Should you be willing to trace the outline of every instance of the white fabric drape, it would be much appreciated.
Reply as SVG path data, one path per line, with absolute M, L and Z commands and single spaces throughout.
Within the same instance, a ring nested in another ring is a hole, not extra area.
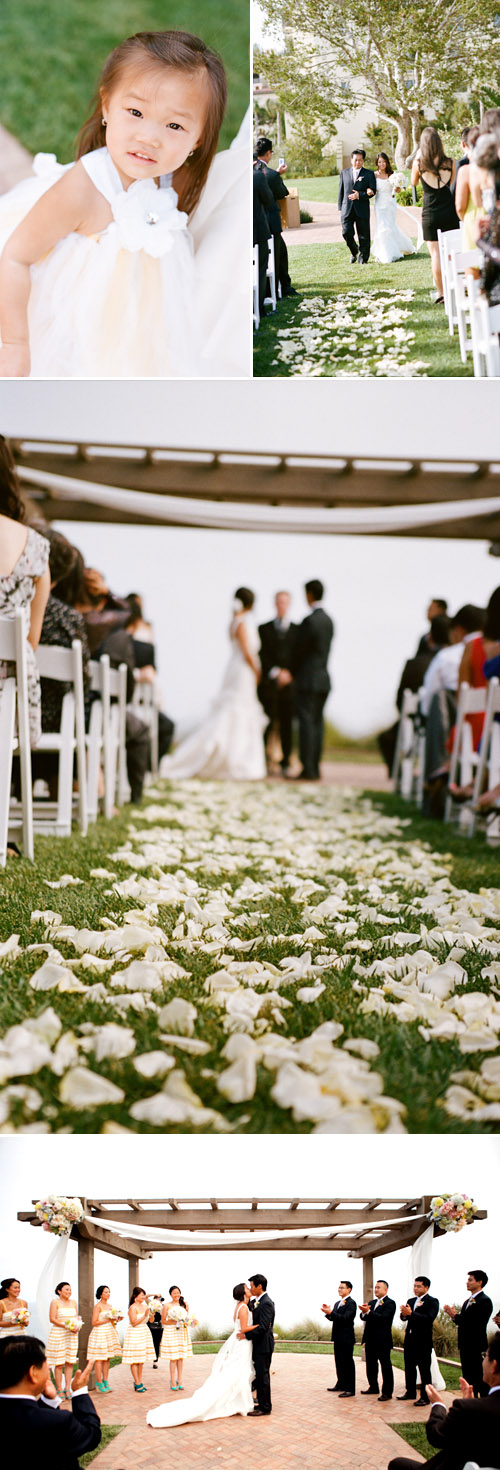
M 78 500 L 139 516 L 145 520 L 152 519 L 170 524 L 232 530 L 342 535 L 353 534 L 387 534 L 418 529 L 500 513 L 500 496 L 431 504 L 381 507 L 324 509 L 319 507 L 253 505 L 222 503 L 132 490 L 87 482 L 76 478 L 20 466 L 17 472 L 22 479 L 53 490 L 58 499 Z
M 65 1279 L 66 1260 L 69 1237 L 68 1235 L 57 1237 L 52 1251 L 42 1270 L 37 1288 L 35 1310 L 31 1318 L 29 1330 L 32 1335 L 40 1337 L 45 1344 L 49 1330 L 49 1313 L 50 1305 L 55 1293 L 55 1287 L 60 1281 Z
M 408 1271 L 408 1289 L 409 1295 L 413 1295 L 413 1284 L 416 1277 L 423 1275 L 428 1276 L 431 1280 L 432 1250 L 434 1234 L 434 1228 L 431 1223 L 427 1230 L 420 1235 L 414 1244 L 410 1253 Z M 434 1349 L 431 1358 L 431 1379 L 433 1387 L 439 1390 L 446 1389 L 446 1383 L 441 1373 Z
M 351 1234 L 356 1225 L 339 1227 L 338 1232 L 332 1232 L 332 1226 L 313 1229 L 297 1229 L 289 1228 L 279 1231 L 269 1231 L 264 1228 L 239 1232 L 219 1231 L 183 1230 L 154 1227 L 142 1227 L 132 1222 L 118 1222 L 93 1216 L 85 1217 L 87 1222 L 112 1231 L 112 1232 L 141 1242 L 188 1246 L 193 1244 L 211 1246 L 231 1243 L 235 1245 L 248 1244 L 258 1246 L 262 1241 L 294 1238 L 298 1241 L 305 1238 L 324 1238 L 326 1246 L 329 1237 L 334 1233 L 339 1236 L 344 1232 Z M 413 1221 L 425 1218 L 421 1215 L 413 1215 L 407 1219 Z M 377 1230 L 390 1222 L 382 1220 L 377 1223 Z M 398 1224 L 406 1223 L 401 1219 Z M 360 1212 L 360 1224 L 362 1217 Z

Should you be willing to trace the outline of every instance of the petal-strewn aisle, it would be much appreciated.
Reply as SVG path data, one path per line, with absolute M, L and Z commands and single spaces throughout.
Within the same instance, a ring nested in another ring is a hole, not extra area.
M 49 1131 L 149 1130 L 385 1132 L 390 1131 L 454 1131 L 459 1124 L 494 1130 L 500 1120 L 500 889 L 460 890 L 448 877 L 452 859 L 406 836 L 406 823 L 356 792 L 329 787 L 192 783 L 150 788 L 145 806 L 115 828 L 102 824 L 88 843 L 50 845 L 51 877 L 10 868 L 2 902 L 0 1092 L 1 1127 Z

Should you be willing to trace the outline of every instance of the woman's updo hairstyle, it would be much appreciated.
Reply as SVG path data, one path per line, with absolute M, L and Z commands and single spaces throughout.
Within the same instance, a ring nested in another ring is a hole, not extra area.
M 240 1283 L 233 1288 L 233 1299 L 239 1302 L 243 1301 L 244 1299 L 246 1288 L 246 1283 Z
M 96 1290 L 96 1300 L 100 1300 L 102 1296 L 103 1291 L 107 1289 L 108 1290 L 110 1289 L 106 1284 L 98 1286 Z
M 58 1283 L 55 1289 L 55 1294 L 60 1295 L 62 1288 L 66 1286 L 70 1286 L 70 1283 L 66 1281 L 62 1281 Z
M 0 1299 L 5 1299 L 11 1286 L 17 1281 L 20 1285 L 19 1278 L 14 1277 L 3 1279 L 0 1283 Z
M 248 587 L 239 587 L 235 594 L 235 599 L 241 602 L 243 609 L 249 610 L 253 607 L 255 599 L 254 593 Z

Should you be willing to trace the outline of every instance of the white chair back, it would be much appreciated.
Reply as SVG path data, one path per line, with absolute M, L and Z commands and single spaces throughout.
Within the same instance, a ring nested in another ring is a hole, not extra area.
M 486 712 L 487 692 L 486 688 L 471 688 L 466 681 L 460 687 L 457 708 L 457 712 L 449 774 L 449 784 L 458 783 L 462 787 L 467 787 L 473 782 L 478 761 L 478 756 L 474 750 L 473 729 L 467 717 L 473 714 L 480 714 Z M 451 821 L 454 814 L 460 817 L 460 810 L 453 801 L 449 792 L 446 798 L 444 820 Z
M 481 253 L 477 250 L 464 251 L 459 250 L 451 252 L 449 262 L 450 275 L 453 298 L 455 303 L 461 359 L 465 365 L 467 358 L 467 353 L 472 350 L 472 327 L 470 316 L 472 303 L 467 288 L 469 278 L 466 273 L 481 266 Z
M 99 773 L 102 765 L 104 782 L 104 814 L 108 819 L 112 816 L 115 799 L 119 804 L 128 799 L 129 788 L 126 773 L 126 701 L 127 667 L 124 663 L 118 670 L 111 670 L 109 656 L 104 653 L 99 661 L 90 661 L 91 691 L 99 696 L 92 704 L 87 742 L 88 756 L 89 814 L 92 821 L 96 819 L 98 812 Z
M 418 740 L 415 721 L 419 706 L 419 693 L 413 693 L 408 689 L 404 691 L 392 772 L 392 779 L 395 791 L 399 791 L 404 800 L 411 800 L 413 793 L 418 746 Z
M 17 609 L 13 617 L 0 616 L 0 660 L 13 664 L 13 675 L 0 682 L 0 866 L 5 866 L 9 828 L 22 827 L 24 856 L 32 860 L 34 855 L 30 740 L 28 705 L 27 658 L 27 621 L 24 609 Z M 12 773 L 12 762 L 14 753 L 19 754 L 21 786 L 21 820 L 10 816 L 10 796 Z M 17 734 L 14 728 L 17 714 Z
M 267 269 L 267 285 L 266 290 L 265 305 L 271 305 L 274 312 L 277 307 L 277 287 L 276 272 L 275 249 L 274 238 L 272 235 L 268 241 L 268 247 L 269 251 Z
M 468 827 L 469 835 L 473 834 L 477 820 L 477 803 L 484 788 L 490 790 L 500 784 L 500 681 L 496 677 L 489 680 L 486 705 L 486 710 L 479 756 L 477 764 L 472 805 Z
M 159 719 L 160 699 L 158 682 L 155 678 L 152 682 L 137 682 L 132 702 L 132 706 L 142 721 L 147 724 L 150 732 L 151 762 L 151 772 L 154 777 L 158 774 L 159 766 Z
M 73 798 L 73 761 L 76 753 L 78 789 L 78 817 L 80 830 L 85 836 L 88 827 L 86 752 L 82 649 L 81 640 L 74 639 L 71 648 L 40 644 L 37 650 L 37 665 L 41 677 L 71 685 L 71 690 L 66 692 L 62 701 L 60 732 L 43 733 L 37 750 L 58 753 L 59 761 L 57 811 L 55 819 L 56 835 L 70 835 L 71 829 Z M 35 826 L 37 830 L 52 831 L 55 822 L 50 820 L 49 809 L 45 803 L 43 807 L 35 807 Z
M 455 251 L 460 251 L 462 246 L 462 230 L 460 228 L 444 232 L 438 231 L 438 237 L 444 302 L 446 314 L 449 322 L 449 332 L 453 337 L 454 327 L 457 323 L 456 305 L 450 268 L 451 254 Z
M 253 320 L 255 329 L 259 329 L 260 319 L 259 290 L 259 247 L 257 243 L 253 248 Z

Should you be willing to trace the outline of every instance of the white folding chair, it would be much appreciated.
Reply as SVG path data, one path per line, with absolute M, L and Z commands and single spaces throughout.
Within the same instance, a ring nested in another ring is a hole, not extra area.
M 452 297 L 455 304 L 461 359 L 465 365 L 468 351 L 472 351 L 471 298 L 468 293 L 467 287 L 469 278 L 466 273 L 473 268 L 479 267 L 481 263 L 481 255 L 478 250 L 460 251 L 451 251 L 449 263 Z
M 484 788 L 490 790 L 500 784 L 500 681 L 496 677 L 489 680 L 486 705 L 486 710 L 479 755 L 477 764 L 471 808 L 468 814 L 467 828 L 469 835 L 473 835 L 478 817 L 477 803 Z
M 71 648 L 40 644 L 36 654 L 38 670 L 41 677 L 73 686 L 63 695 L 60 730 L 56 732 L 43 732 L 36 749 L 41 752 L 57 753 L 58 757 L 58 787 L 57 804 L 34 802 L 34 829 L 43 832 L 55 832 L 59 836 L 71 835 L 73 800 L 73 771 L 75 754 L 78 784 L 77 803 L 79 830 L 85 835 L 88 828 L 87 788 L 82 650 L 81 640 L 74 639 Z
M 395 791 L 399 791 L 404 800 L 411 800 L 414 793 L 414 787 L 418 780 L 419 745 L 420 737 L 417 729 L 416 718 L 418 714 L 420 694 L 406 690 L 404 691 L 392 772 L 392 779 Z
M 260 319 L 259 294 L 259 248 L 257 243 L 253 248 L 253 320 L 255 329 L 259 329 Z
M 27 623 L 24 609 L 17 609 L 13 617 L 0 616 L 0 660 L 10 662 L 14 667 L 15 674 L 0 682 L 0 866 L 5 866 L 9 831 L 21 827 L 24 856 L 32 860 L 34 855 L 30 736 L 28 709 L 27 658 Z M 10 796 L 14 753 L 19 756 L 21 788 L 21 815 L 11 809 Z
M 445 311 L 449 322 L 449 332 L 452 337 L 457 321 L 456 304 L 450 267 L 451 253 L 461 250 L 462 240 L 462 230 L 458 229 L 444 232 L 438 231 L 438 237 Z
M 473 730 L 467 715 L 485 713 L 487 698 L 487 688 L 472 688 L 465 682 L 460 686 L 449 775 L 449 784 L 458 782 L 461 787 L 469 786 L 473 782 L 479 757 L 474 750 Z M 455 814 L 459 819 L 462 809 L 455 804 L 449 791 L 445 803 L 444 821 L 451 821 Z
M 266 290 L 265 305 L 271 305 L 274 312 L 277 306 L 277 289 L 276 274 L 275 251 L 274 238 L 272 235 L 268 241 L 269 256 L 268 257 Z
M 159 687 L 156 679 L 152 682 L 137 682 L 132 701 L 132 707 L 142 721 L 147 724 L 150 732 L 151 764 L 151 772 L 154 777 L 158 774 L 159 766 Z
M 476 350 L 480 366 L 478 376 L 485 376 L 489 378 L 498 378 L 500 374 L 500 346 L 499 342 L 500 324 L 500 305 L 490 306 L 485 296 L 480 291 L 476 298 L 475 306 L 476 314 L 475 318 L 476 330 Z
M 123 663 L 118 670 L 111 670 L 109 656 L 104 653 L 99 661 L 90 661 L 91 692 L 96 696 L 92 702 L 87 740 L 88 760 L 88 803 L 90 821 L 96 821 L 99 808 L 99 774 L 102 766 L 104 787 L 103 810 L 106 817 L 111 818 L 115 801 L 120 805 L 129 798 L 129 789 L 126 771 L 126 702 L 127 666 Z
M 110 721 L 111 761 L 111 771 L 113 786 L 113 798 L 119 806 L 130 799 L 130 789 L 127 776 L 126 742 L 127 666 L 124 662 L 116 669 L 110 669 L 109 682 L 111 700 Z

